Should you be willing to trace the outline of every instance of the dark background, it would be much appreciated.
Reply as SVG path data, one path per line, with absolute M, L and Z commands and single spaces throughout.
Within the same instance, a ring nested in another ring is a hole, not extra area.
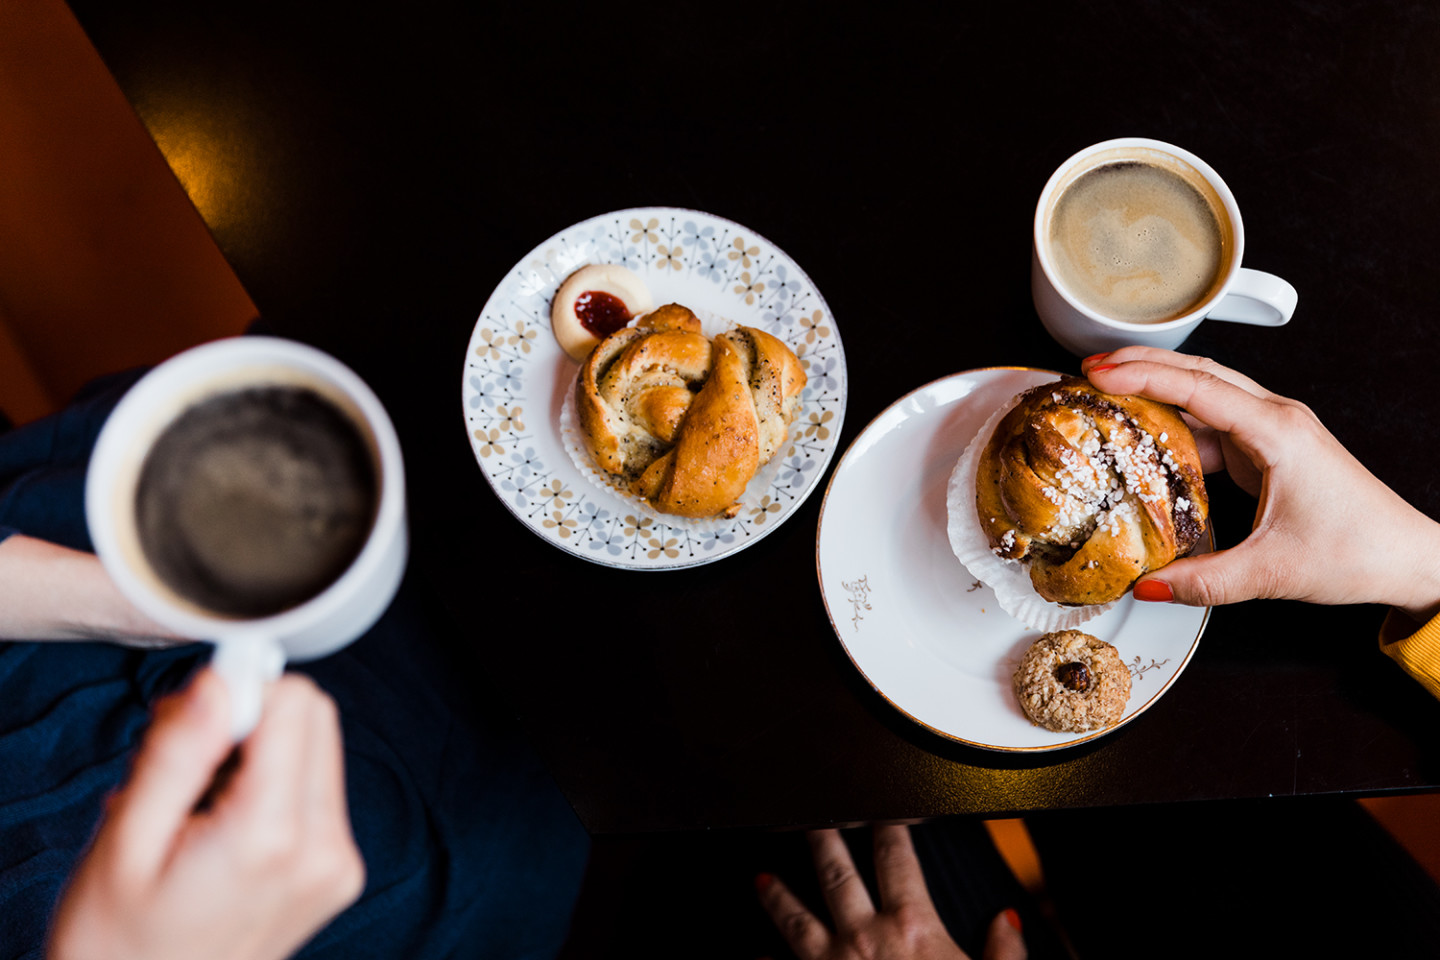
M 193 199 L 270 329 L 323 346 L 371 381 L 397 421 L 408 462 L 415 569 L 454 613 L 453 648 L 476 674 L 476 691 L 518 717 L 592 833 L 825 823 L 1206 799 L 1423 790 L 1440 785 L 1439 705 L 1374 648 L 1382 611 L 1258 601 L 1216 610 L 1193 662 L 1165 698 L 1133 724 L 1087 747 L 1033 758 L 986 754 L 933 736 L 901 717 L 862 682 L 835 640 L 814 582 L 815 495 L 773 535 L 719 564 L 663 574 L 609 570 L 563 554 L 521 528 L 491 493 L 466 443 L 458 393 L 467 339 L 489 292 L 527 251 L 559 229 L 602 212 L 653 203 L 706 210 L 742 223 L 785 249 L 824 294 L 845 342 L 851 389 L 840 449 L 896 397 L 950 372 L 999 364 L 1074 370 L 1076 361 L 1044 335 L 1029 299 L 1030 219 L 1048 173 L 1078 148 L 1116 136 L 1146 136 L 1173 142 L 1204 157 L 1234 189 L 1247 225 L 1247 265 L 1285 276 L 1301 293 L 1293 323 L 1278 330 L 1205 323 L 1184 348 L 1240 369 L 1279 393 L 1305 400 L 1365 464 L 1432 517 L 1440 511 L 1431 447 L 1436 434 L 1437 172 L 1440 130 L 1440 9 L 1412 3 L 992 4 L 930 12 L 889 4 L 861 16 L 832 9 L 719 3 L 640 7 L 415 3 L 310 9 L 306 4 L 75 3 L 70 5 Z M 1254 502 L 1216 478 L 1212 506 L 1222 547 L 1245 535 Z

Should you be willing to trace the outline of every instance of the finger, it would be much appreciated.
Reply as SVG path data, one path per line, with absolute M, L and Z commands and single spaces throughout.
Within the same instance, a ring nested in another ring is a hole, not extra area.
M 293 824 L 309 774 L 310 744 L 306 734 L 311 722 L 310 715 L 319 693 L 313 682 L 303 675 L 286 673 L 274 682 L 267 691 L 261 717 L 254 730 L 242 744 L 242 762 L 233 779 L 229 791 L 216 803 L 216 813 L 225 816 L 241 816 L 258 825 L 280 825 Z
M 1181 410 L 1181 416 L 1195 438 L 1203 472 L 1207 474 L 1225 469 L 1226 463 L 1221 444 L 1221 434 L 1202 423 L 1187 411 Z M 1165 362 L 1167 358 L 1173 358 L 1176 366 L 1186 366 L 1182 361 L 1196 361 L 1200 359 L 1164 350 L 1134 347 L 1107 353 L 1097 354 L 1082 361 L 1081 367 L 1083 373 L 1102 365 L 1116 365 L 1125 361 L 1150 360 L 1156 362 Z M 1256 389 L 1262 389 L 1255 383 Z
M 109 815 L 114 829 L 100 832 L 97 847 L 114 843 L 113 853 L 144 876 L 154 876 L 168 857 L 173 842 L 230 749 L 228 692 L 220 678 L 207 668 L 200 671 L 186 690 L 161 702 L 137 754 L 129 781 L 109 804 Z
M 1007 909 L 992 919 L 988 929 L 986 942 L 982 956 L 983 960 L 1024 960 L 1029 955 L 1023 939 L 1019 915 L 1014 909 Z
M 1276 395 L 1246 375 L 1209 359 L 1152 347 L 1130 346 L 1109 353 L 1087 358 L 1082 362 L 1082 371 L 1088 372 L 1099 366 L 1108 366 L 1134 362 L 1147 362 L 1207 373 L 1233 384 L 1262 399 L 1276 399 Z
M 1125 362 L 1107 370 L 1091 369 L 1089 379 L 1102 391 L 1118 395 L 1138 395 L 1182 407 L 1203 423 L 1222 432 L 1249 435 L 1259 442 L 1273 442 L 1282 422 L 1275 414 L 1274 404 L 1210 372 L 1142 361 Z
M 1274 598 L 1281 595 L 1277 572 L 1286 569 L 1284 557 L 1261 544 L 1248 540 L 1235 547 L 1210 554 L 1174 561 L 1157 572 L 1138 581 L 1132 591 L 1138 600 L 1167 601 L 1193 606 L 1217 606 L 1261 597 Z
M 868 891 L 855 868 L 852 855 L 837 829 L 811 831 L 808 835 L 822 892 L 838 930 L 844 931 L 853 929 L 874 917 L 875 910 Z
M 310 713 L 308 779 L 305 787 L 310 816 L 320 822 L 333 822 L 337 817 L 348 824 L 343 743 L 339 713 L 332 698 L 317 687 L 315 704 Z
M 331 891 L 337 896 L 336 907 L 340 909 L 359 898 L 365 886 L 366 870 L 351 829 L 347 800 L 343 740 L 338 709 L 331 698 L 317 688 L 318 697 L 311 715 L 309 762 L 310 779 L 306 785 L 306 816 L 308 836 L 322 849 L 330 852 L 330 862 L 335 866 L 337 882 Z
M 307 693 L 312 705 L 306 716 L 308 725 L 304 733 L 307 742 L 306 779 L 303 788 L 301 817 L 305 820 L 305 840 L 311 864 L 318 864 L 324 879 L 321 887 L 335 913 L 359 899 L 366 884 L 366 868 L 351 829 L 347 800 L 343 740 L 339 711 L 333 699 L 318 686 L 312 684 Z
M 887 910 L 909 905 L 934 909 L 908 826 L 899 825 L 883 825 L 874 828 L 874 854 L 877 884 L 882 907 Z
M 823 956 L 829 948 L 831 936 L 828 930 L 780 880 L 772 875 L 762 874 L 755 882 L 762 905 L 789 946 L 801 960 L 812 960 Z

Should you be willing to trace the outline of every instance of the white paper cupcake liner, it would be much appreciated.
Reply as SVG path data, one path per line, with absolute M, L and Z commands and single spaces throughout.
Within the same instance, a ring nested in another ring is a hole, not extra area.
M 591 484 L 621 499 L 633 508 L 637 517 L 644 518 L 676 528 L 701 533 L 728 531 L 737 521 L 733 518 L 689 518 L 659 511 L 644 499 L 636 496 L 620 484 L 615 476 L 598 468 L 585 445 L 575 406 L 575 389 L 573 385 L 566 393 L 560 415 L 560 431 L 563 444 L 576 468 Z M 756 510 L 763 509 L 762 501 L 779 476 L 783 467 L 784 449 L 783 444 L 774 457 L 752 477 L 740 499 L 741 511 L 737 516 L 745 516 Z M 706 337 L 712 338 L 738 326 L 733 322 L 703 309 L 693 309 Z M 579 379 L 578 369 L 575 380 Z
M 1061 605 L 1044 599 L 1034 589 L 1026 563 L 1000 558 L 990 549 L 987 535 L 981 525 L 976 506 L 976 485 L 981 455 L 999 422 L 1021 399 L 1022 393 L 1009 400 L 987 420 L 964 451 L 952 472 L 947 490 L 947 530 L 952 551 L 972 576 L 991 588 L 1002 608 L 1014 618 L 1034 629 L 1046 632 L 1076 627 L 1100 615 L 1118 602 L 1075 607 Z

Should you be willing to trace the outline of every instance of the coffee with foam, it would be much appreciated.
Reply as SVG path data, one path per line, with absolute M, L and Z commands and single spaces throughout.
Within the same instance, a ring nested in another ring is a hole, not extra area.
M 1231 271 L 1234 248 L 1233 229 L 1216 192 L 1204 177 L 1176 159 L 1154 155 L 1131 155 L 1118 151 L 1099 154 L 1070 174 L 1050 205 L 1045 235 L 1057 278 L 1071 297 L 1103 317 L 1129 323 L 1158 323 L 1185 316 L 1218 295 Z

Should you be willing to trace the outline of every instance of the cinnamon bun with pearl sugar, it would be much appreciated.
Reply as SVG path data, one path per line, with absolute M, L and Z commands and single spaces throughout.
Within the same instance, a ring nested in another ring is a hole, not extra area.
M 1141 398 L 1103 394 L 1082 378 L 1067 378 L 1026 391 L 996 427 L 979 459 L 975 500 L 979 521 L 995 556 L 1028 564 L 1031 583 L 1042 598 L 1065 605 L 1106 604 L 1123 596 L 1139 578 L 1186 554 L 1199 542 L 1208 525 L 1208 501 L 1195 439 L 1175 407 Z

